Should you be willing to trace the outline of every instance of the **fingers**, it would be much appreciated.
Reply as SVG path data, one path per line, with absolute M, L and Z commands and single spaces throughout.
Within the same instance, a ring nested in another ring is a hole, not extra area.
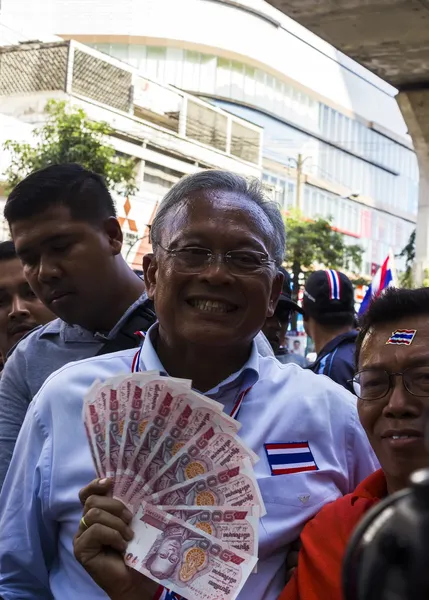
M 121 507 L 121 513 L 115 505 L 114 510 L 113 510 L 108 506 L 104 509 L 100 507 L 94 508 L 89 508 L 84 515 L 84 520 L 80 522 L 78 536 L 82 535 L 86 531 L 97 525 L 102 525 L 118 532 L 124 540 L 129 542 L 133 537 L 133 531 L 128 525 L 131 519 L 129 517 L 131 516 L 121 503 Z M 124 512 L 126 519 L 123 518 Z M 111 501 L 112 503 L 119 501 Z
M 110 497 L 94 495 L 91 495 L 86 501 L 84 505 L 83 515 L 85 516 L 85 521 L 87 521 L 86 516 L 91 509 L 100 509 L 122 519 L 125 523 L 129 523 L 132 518 L 132 514 L 121 501 Z
M 104 496 L 110 493 L 112 489 L 112 480 L 108 479 L 96 479 L 89 484 L 85 487 L 80 490 L 79 494 L 79 498 L 82 505 L 84 505 L 89 497 L 92 495 Z
M 75 557 L 84 567 L 86 562 L 86 557 L 91 558 L 104 547 L 109 547 L 122 553 L 126 550 L 128 542 L 123 538 L 120 532 L 110 527 L 100 523 L 95 523 L 85 531 L 75 537 L 74 549 Z

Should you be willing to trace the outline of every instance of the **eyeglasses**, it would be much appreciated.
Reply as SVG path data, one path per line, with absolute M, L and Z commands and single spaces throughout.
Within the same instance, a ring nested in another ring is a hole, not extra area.
M 355 394 L 362 400 L 376 400 L 385 397 L 393 386 L 392 379 L 397 376 L 401 377 L 405 389 L 411 394 L 418 397 L 429 397 L 429 366 L 427 367 L 420 367 L 410 368 L 398 373 L 388 373 L 387 371 L 376 369 L 369 369 L 358 372 L 351 380 Z
M 177 272 L 185 274 L 196 274 L 200 273 L 206 269 L 217 260 L 226 264 L 231 274 L 239 276 L 251 276 L 267 269 L 271 264 L 275 264 L 274 260 L 270 259 L 268 255 L 262 252 L 254 251 L 240 250 L 230 251 L 226 253 L 214 253 L 209 249 L 198 247 L 187 247 L 179 249 L 167 249 L 157 243 L 156 244 L 174 260 L 175 268 Z

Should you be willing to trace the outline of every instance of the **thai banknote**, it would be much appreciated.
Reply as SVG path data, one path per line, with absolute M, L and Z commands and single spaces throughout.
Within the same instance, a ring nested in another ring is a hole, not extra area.
M 149 426 L 160 408 L 168 405 L 172 400 L 169 394 L 169 383 L 167 378 L 161 376 L 154 378 L 138 372 L 131 381 L 127 393 L 129 398 L 124 427 L 124 433 L 122 437 L 118 460 L 117 473 L 117 484 L 114 491 L 115 497 L 124 498 L 134 480 L 138 467 L 138 457 Z
M 209 506 L 202 507 L 185 505 L 183 506 L 158 506 L 159 509 L 170 514 L 219 539 L 227 544 L 231 547 L 246 553 L 254 555 L 258 555 L 258 540 L 260 511 L 259 507 L 255 506 L 243 507 L 239 508 L 228 506 L 219 506 L 221 507 Z
M 155 505 L 182 506 L 225 506 L 240 507 L 255 506 L 259 507 L 260 515 L 264 516 L 266 512 L 264 504 L 250 459 L 245 460 L 228 468 L 218 468 L 202 476 L 147 497 L 146 501 Z
M 129 400 L 132 396 L 131 388 L 133 387 L 134 378 L 133 374 L 126 376 L 120 376 L 109 379 L 108 382 L 110 389 L 106 399 L 105 415 L 106 437 L 106 477 L 113 479 L 116 486 L 116 479 L 118 476 L 118 465 L 122 440 L 125 430 L 125 424 Z
M 176 407 L 169 423 L 163 435 L 158 441 L 147 459 L 146 469 L 140 474 L 144 483 L 155 478 L 163 467 L 170 462 L 175 455 L 192 439 L 196 436 L 209 424 L 220 423 L 223 431 L 229 431 L 236 433 L 241 426 L 238 422 L 225 414 L 221 413 L 224 406 L 191 391 L 182 397 L 182 399 Z
M 96 413 L 95 407 L 90 408 L 91 400 L 95 390 L 102 383 L 98 380 L 96 380 L 85 395 L 83 402 L 82 413 L 83 421 L 89 445 L 91 454 L 95 468 L 98 477 L 103 477 L 101 471 L 101 467 L 99 464 L 96 449 L 96 445 L 94 431 L 94 427 L 98 420 L 98 416 Z M 92 422 L 95 417 L 95 424 Z
M 259 460 L 258 456 L 241 441 L 239 437 L 229 431 L 224 430 L 221 423 L 215 422 L 204 429 L 181 449 L 159 472 L 157 476 L 148 482 L 145 487 L 145 491 L 149 494 L 163 490 L 208 472 L 218 467 L 227 467 L 248 457 L 254 465 Z
M 83 412 L 85 427 L 87 431 L 90 442 L 91 451 L 95 465 L 96 470 L 98 477 L 106 477 L 106 404 L 110 389 L 108 384 L 96 381 L 88 391 L 84 398 L 83 407 Z
M 235 600 L 257 562 L 256 557 L 231 548 L 229 545 L 186 522 L 180 520 L 171 515 L 143 502 L 131 525 L 135 536 L 128 546 L 125 555 L 126 564 L 189 600 Z
M 174 393 L 178 390 L 173 390 L 170 386 L 166 386 L 162 397 L 149 416 L 147 424 L 138 442 L 135 446 L 134 452 L 129 460 L 122 479 L 121 494 L 127 504 L 137 506 L 140 500 L 144 497 L 143 490 L 144 481 L 141 474 L 144 473 L 147 459 L 156 443 L 162 436 L 170 420 L 176 406 L 180 399 L 180 394 Z

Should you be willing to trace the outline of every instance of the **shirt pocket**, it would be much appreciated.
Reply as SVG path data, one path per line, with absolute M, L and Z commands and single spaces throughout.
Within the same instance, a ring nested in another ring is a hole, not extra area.
M 308 506 L 306 507 L 314 506 L 315 507 L 343 494 L 333 479 L 332 472 L 328 473 L 323 471 L 313 471 L 309 472 L 287 474 L 264 477 L 257 480 L 258 481 L 265 504 L 280 504 L 297 507 Z
M 311 518 L 327 503 L 333 501 L 342 495 L 341 491 L 333 480 L 332 473 L 325 473 L 321 471 L 297 473 L 258 478 L 258 482 L 268 514 L 261 519 L 261 524 L 274 546 L 287 544 L 297 538 L 304 524 Z

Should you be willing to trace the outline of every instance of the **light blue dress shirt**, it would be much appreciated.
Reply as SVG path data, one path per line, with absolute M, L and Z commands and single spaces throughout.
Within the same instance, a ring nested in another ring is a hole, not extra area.
M 56 319 L 34 330 L 22 339 L 12 350 L 5 365 L 0 382 L 0 491 L 8 468 L 16 441 L 30 403 L 48 377 L 67 363 L 88 358 L 95 355 L 107 341 L 115 338 L 123 324 L 133 311 L 148 299 L 144 292 L 127 310 L 110 332 L 106 334 L 92 332 L 77 325 L 69 325 L 60 319 Z
M 250 358 L 241 370 L 226 379 L 207 394 L 224 403 L 226 412 L 230 413 L 240 392 L 252 386 L 243 403 L 239 415 L 241 437 L 261 457 L 255 469 L 268 514 L 261 519 L 258 573 L 252 574 L 239 596 L 240 600 L 276 600 L 285 582 L 285 561 L 288 545 L 297 538 L 304 524 L 326 503 L 353 490 L 357 484 L 378 466 L 358 419 L 354 397 L 327 377 L 316 375 L 293 364 L 282 365 L 273 357 L 260 357 L 254 342 Z M 82 398 L 94 380 L 130 372 L 134 350 L 99 356 L 65 366 L 50 377 L 31 404 L 18 440 L 0 498 L 0 595 L 6 600 L 104 600 L 108 597 L 91 579 L 73 557 L 73 537 L 77 530 L 82 511 L 78 498 L 78 491 L 96 477 L 82 421 Z M 318 470 L 285 475 L 272 475 L 264 443 L 290 443 L 307 440 Z M 164 370 L 150 340 L 157 330 L 155 325 L 144 341 L 141 356 L 141 370 Z

